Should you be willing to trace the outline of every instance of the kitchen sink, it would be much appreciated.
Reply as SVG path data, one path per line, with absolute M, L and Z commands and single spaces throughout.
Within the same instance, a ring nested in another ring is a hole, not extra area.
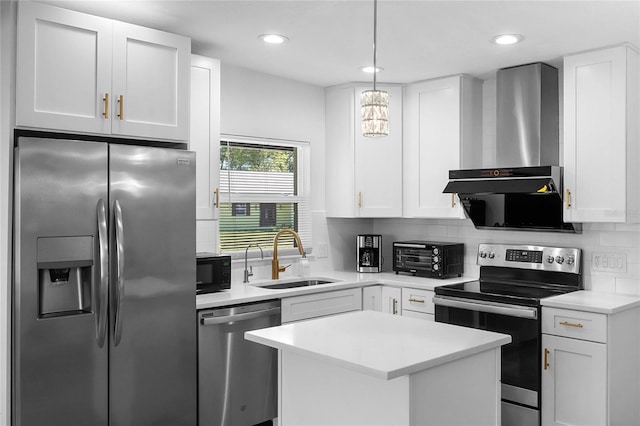
M 305 279 L 303 280 L 292 281 L 286 282 L 273 284 L 263 285 L 259 285 L 259 287 L 267 289 L 287 289 L 301 287 L 313 286 L 325 284 L 335 282 L 330 280 L 322 279 Z

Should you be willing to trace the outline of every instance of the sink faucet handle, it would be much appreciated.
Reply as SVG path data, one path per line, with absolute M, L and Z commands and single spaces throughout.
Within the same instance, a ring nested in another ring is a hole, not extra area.
M 284 272 L 287 268 L 291 266 L 293 264 L 288 264 L 290 265 L 283 266 L 279 266 L 278 269 L 279 272 Z

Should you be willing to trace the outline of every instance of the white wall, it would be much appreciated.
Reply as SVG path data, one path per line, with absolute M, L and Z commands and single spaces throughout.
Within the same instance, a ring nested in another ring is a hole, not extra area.
M 306 141 L 310 143 L 311 158 L 310 183 L 310 204 L 313 224 L 312 233 L 313 246 L 316 253 L 318 244 L 328 244 L 328 230 L 324 213 L 325 195 L 325 133 L 324 120 L 325 108 L 323 88 L 261 73 L 222 63 L 221 68 L 221 133 L 236 135 L 289 140 Z M 271 278 L 270 261 L 253 261 L 254 280 Z M 311 272 L 330 268 L 331 258 L 319 258 L 311 257 Z M 234 264 L 232 274 L 234 282 L 242 275 L 243 265 Z M 282 277 L 295 273 L 295 268 L 290 268 Z

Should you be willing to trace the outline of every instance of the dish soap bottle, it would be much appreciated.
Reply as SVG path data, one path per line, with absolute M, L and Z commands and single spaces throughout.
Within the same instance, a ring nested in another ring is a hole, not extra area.
M 299 276 L 304 277 L 308 277 L 310 274 L 310 264 L 305 252 L 303 252 L 303 254 L 299 262 Z

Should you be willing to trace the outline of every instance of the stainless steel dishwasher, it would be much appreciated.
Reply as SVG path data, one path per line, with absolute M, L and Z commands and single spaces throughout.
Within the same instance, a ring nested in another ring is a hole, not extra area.
M 245 340 L 243 335 L 247 331 L 279 325 L 281 321 L 280 300 L 274 300 L 198 311 L 198 378 L 199 426 L 249 426 L 272 420 L 277 416 L 277 350 Z

